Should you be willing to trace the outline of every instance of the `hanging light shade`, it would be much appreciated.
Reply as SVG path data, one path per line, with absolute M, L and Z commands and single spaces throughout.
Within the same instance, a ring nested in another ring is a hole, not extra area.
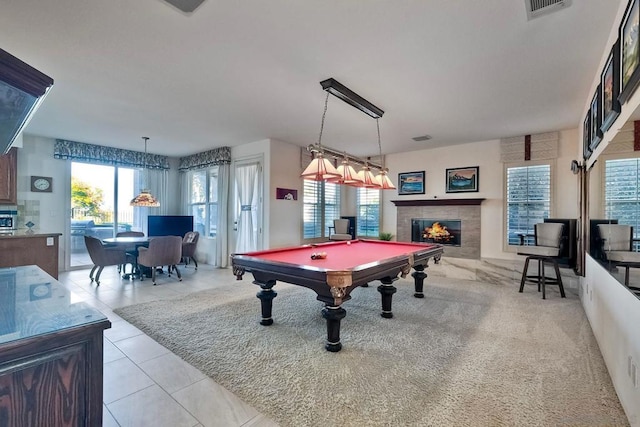
M 378 142 L 380 158 L 381 164 L 382 162 L 382 167 L 379 174 L 375 178 L 377 184 L 379 188 L 384 190 L 391 189 L 396 189 L 396 188 L 390 179 L 387 174 L 388 172 L 384 166 L 384 162 L 382 154 L 381 143 L 380 131 L 379 126 L 379 120 L 380 119 L 376 118 L 376 122 Z
M 301 178 L 316 181 L 322 181 L 330 179 L 336 179 L 340 177 L 340 174 L 328 159 L 324 158 L 322 153 L 317 152 L 314 158 L 301 175 Z
M 367 188 L 381 188 L 377 181 L 374 175 L 371 171 L 369 165 L 364 165 L 362 170 L 358 172 L 357 176 L 361 179 L 362 183 L 357 186 Z
M 388 171 L 384 169 L 380 171 L 379 175 L 376 176 L 376 180 L 379 185 L 383 190 L 392 189 L 396 189 L 396 188 L 388 176 Z
M 159 201 L 152 195 L 148 189 L 143 189 L 140 194 L 135 197 L 135 198 L 131 200 L 130 205 L 140 207 L 159 207 L 160 205 Z
M 324 181 L 332 178 L 335 179 L 340 177 L 341 175 L 329 160 L 324 158 L 322 150 L 321 142 L 327 109 L 329 93 L 328 92 L 325 101 L 317 147 L 314 151 L 315 155 L 313 160 L 301 174 L 301 178 L 316 181 Z
M 147 142 L 150 137 L 142 137 L 145 143 L 144 164 L 144 179 L 143 188 L 139 194 L 130 201 L 130 206 L 139 207 L 159 207 L 160 205 L 159 201 L 151 194 L 149 189 L 145 189 L 147 174 L 146 164 L 147 154 Z
M 338 184 L 342 184 L 356 186 L 363 183 L 362 182 L 354 168 L 350 165 L 349 161 L 346 157 L 338 167 L 337 170 L 341 177 L 333 178 L 329 179 L 328 181 Z

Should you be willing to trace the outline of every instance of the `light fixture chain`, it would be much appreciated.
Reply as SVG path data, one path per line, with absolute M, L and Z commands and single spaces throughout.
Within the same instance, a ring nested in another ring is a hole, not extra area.
M 318 147 L 320 150 L 321 146 L 321 142 L 323 131 L 327 108 L 329 96 L 329 92 L 327 92 L 327 94 L 324 105 L 324 109 L 321 121 L 321 126 L 318 141 Z
M 380 119 L 376 118 L 377 133 L 379 150 L 380 159 L 379 160 L 382 167 L 382 169 L 383 171 L 385 166 L 384 164 L 384 160 L 382 156 L 381 139 L 380 135 L 379 120 Z

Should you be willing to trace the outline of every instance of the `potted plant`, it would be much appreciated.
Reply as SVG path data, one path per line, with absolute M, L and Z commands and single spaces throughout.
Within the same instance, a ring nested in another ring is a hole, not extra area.
M 379 240 L 387 241 L 391 241 L 393 237 L 393 234 L 386 232 L 380 232 L 379 235 Z

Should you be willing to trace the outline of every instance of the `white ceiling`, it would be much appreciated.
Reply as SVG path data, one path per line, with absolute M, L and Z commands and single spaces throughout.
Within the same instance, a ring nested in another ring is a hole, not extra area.
M 318 82 L 331 76 L 386 111 L 380 122 L 383 153 L 390 153 L 578 127 L 596 74 L 621 0 L 573 0 L 571 7 L 527 22 L 524 0 L 206 0 L 192 15 L 185 15 L 161 0 L 2 0 L 0 7 L 0 47 L 55 79 L 54 87 L 26 129 L 26 133 L 143 151 L 142 136 L 149 136 L 149 152 L 174 156 L 186 155 L 225 145 L 232 146 L 272 138 L 304 146 L 317 141 L 325 95 Z M 337 98 L 329 97 L 323 144 L 358 155 L 378 153 L 375 121 Z M 432 141 L 417 143 L 411 137 L 431 134 Z

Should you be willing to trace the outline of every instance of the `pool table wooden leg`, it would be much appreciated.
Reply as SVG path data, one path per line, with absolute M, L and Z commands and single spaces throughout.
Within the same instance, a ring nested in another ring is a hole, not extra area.
M 394 277 L 386 277 L 379 280 L 383 283 L 377 288 L 381 295 L 382 305 L 382 309 L 381 316 L 385 318 L 393 318 L 392 307 L 392 298 L 393 294 L 397 291 L 397 288 L 391 284 L 398 278 Z
M 424 271 L 424 265 L 414 265 L 414 272 L 410 275 L 414 278 L 414 282 L 415 290 L 414 297 L 419 298 L 424 298 L 423 288 L 424 284 L 424 279 L 428 276 Z
M 325 347 L 326 350 L 332 352 L 337 352 L 341 350 L 342 346 L 340 339 L 340 322 L 346 315 L 346 311 L 340 306 L 333 306 L 327 305 L 322 310 L 322 316 L 327 320 L 327 341 Z
M 257 279 L 252 283 L 259 285 L 262 289 L 255 295 L 261 300 L 261 306 L 262 318 L 259 324 L 267 326 L 273 324 L 272 311 L 272 303 L 273 299 L 277 296 L 277 293 L 272 289 L 276 282 L 275 280 L 259 281 Z

